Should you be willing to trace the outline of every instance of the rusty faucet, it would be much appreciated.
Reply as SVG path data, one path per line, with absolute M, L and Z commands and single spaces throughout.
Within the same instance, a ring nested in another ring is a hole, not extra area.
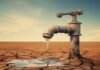
M 80 26 L 81 22 L 78 22 L 77 19 L 77 15 L 81 15 L 84 13 L 80 10 L 73 10 L 71 11 L 70 11 L 66 13 L 57 13 L 57 17 L 60 18 L 65 15 L 69 15 L 72 16 L 72 20 L 69 24 L 68 22 L 68 26 L 57 26 L 53 27 L 50 29 L 48 29 L 48 31 L 44 33 L 43 32 L 43 37 L 46 38 L 50 39 L 51 38 L 52 38 L 55 33 L 63 33 L 67 34 L 67 32 L 70 37 L 70 44 L 71 48 L 69 58 L 74 57 L 75 56 L 79 58 L 80 56 L 79 43 L 79 36 L 81 35 L 80 32 Z

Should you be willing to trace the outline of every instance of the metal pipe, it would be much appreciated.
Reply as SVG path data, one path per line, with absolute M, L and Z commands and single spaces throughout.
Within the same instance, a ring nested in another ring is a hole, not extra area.
M 43 37 L 46 38 L 52 38 L 52 36 L 56 33 L 68 33 L 70 37 L 70 41 L 71 49 L 69 57 L 70 59 L 70 56 L 73 57 L 71 56 L 79 58 L 82 57 L 80 55 L 80 51 L 79 46 L 80 48 L 79 44 L 80 46 L 79 41 L 79 36 L 81 35 L 80 32 L 80 25 L 81 23 L 77 21 L 77 15 L 81 15 L 84 13 L 80 10 L 74 10 L 66 13 L 59 13 L 58 12 L 57 17 L 62 17 L 64 15 L 68 15 L 72 16 L 72 21 L 67 25 L 69 26 L 62 26 L 64 27 L 60 26 L 57 26 L 50 29 L 49 29 L 47 33 L 43 33 Z
M 78 35 L 71 35 L 70 38 L 70 43 L 71 49 L 70 53 L 71 53 L 73 57 L 76 56 L 80 56 L 80 51 L 79 44 L 80 46 L 79 37 Z
M 43 37 L 46 38 L 52 38 L 53 35 L 54 37 L 54 34 L 59 33 L 63 33 L 67 34 L 68 32 L 68 27 L 66 26 L 55 26 L 49 29 L 48 30 L 47 32 L 43 33 Z

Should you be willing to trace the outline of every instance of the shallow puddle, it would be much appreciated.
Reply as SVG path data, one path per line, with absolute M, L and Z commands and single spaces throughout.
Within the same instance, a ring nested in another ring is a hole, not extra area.
M 42 59 L 38 58 L 40 59 L 36 59 L 26 60 L 20 60 L 22 59 L 17 60 L 13 60 L 7 63 L 9 63 L 13 64 L 17 67 L 40 67 L 53 66 L 63 66 L 63 63 L 58 61 L 54 59 L 45 59 L 45 60 L 41 58 Z

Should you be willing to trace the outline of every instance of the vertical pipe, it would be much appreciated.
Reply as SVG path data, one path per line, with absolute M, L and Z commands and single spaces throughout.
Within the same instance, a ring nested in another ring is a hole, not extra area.
M 71 35 L 70 38 L 71 52 L 71 56 L 74 57 L 75 56 L 76 57 L 80 57 L 80 51 L 79 44 L 80 46 L 79 39 L 79 35 Z
M 77 22 L 77 17 L 78 16 L 74 15 L 72 17 L 72 22 Z

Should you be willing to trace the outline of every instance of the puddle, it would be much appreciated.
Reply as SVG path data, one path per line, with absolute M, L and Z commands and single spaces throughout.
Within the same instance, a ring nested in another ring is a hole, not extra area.
M 7 63 L 9 63 L 13 64 L 17 67 L 40 67 L 53 66 L 63 66 L 63 63 L 54 59 L 44 59 L 46 60 L 42 59 L 38 58 L 40 59 L 36 59 L 26 60 L 20 60 L 22 59 L 17 60 L 13 60 Z

